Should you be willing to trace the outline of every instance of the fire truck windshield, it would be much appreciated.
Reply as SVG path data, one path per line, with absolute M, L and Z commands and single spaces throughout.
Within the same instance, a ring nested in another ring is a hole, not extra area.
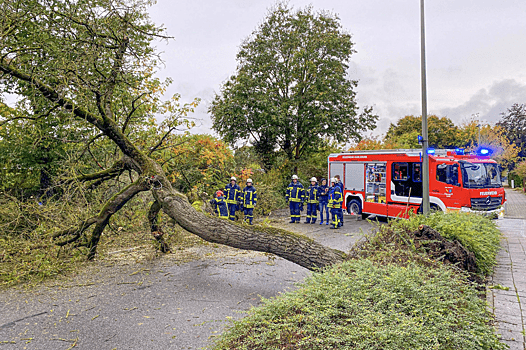
M 493 163 L 472 163 L 465 161 L 460 161 L 462 170 L 462 174 L 463 184 L 465 188 L 495 188 L 502 187 L 499 168 L 497 164 Z

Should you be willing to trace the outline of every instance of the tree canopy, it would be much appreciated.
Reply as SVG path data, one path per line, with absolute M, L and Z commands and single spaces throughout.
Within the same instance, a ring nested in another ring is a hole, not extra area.
M 398 120 L 396 124 L 391 123 L 389 128 L 385 136 L 385 141 L 389 143 L 396 143 L 401 145 L 405 148 L 420 148 L 418 141 L 418 135 L 422 135 L 422 116 L 417 116 L 409 115 Z M 458 128 L 448 117 L 439 117 L 431 114 L 428 118 L 428 139 L 430 147 L 443 148 L 452 148 L 459 147 Z
M 267 15 L 263 23 L 243 42 L 237 55 L 238 66 L 236 72 L 223 85 L 210 106 L 214 129 L 228 142 L 233 144 L 239 141 L 252 142 L 259 154 L 267 156 L 277 150 L 283 151 L 289 159 L 299 159 L 305 154 L 326 144 L 328 140 L 343 142 L 360 139 L 360 132 L 374 128 L 378 116 L 372 115 L 372 107 L 359 112 L 356 101 L 357 81 L 350 80 L 347 73 L 349 60 L 354 51 L 351 35 L 343 29 L 337 16 L 325 11 L 316 12 L 312 7 L 296 10 L 283 3 L 278 3 Z

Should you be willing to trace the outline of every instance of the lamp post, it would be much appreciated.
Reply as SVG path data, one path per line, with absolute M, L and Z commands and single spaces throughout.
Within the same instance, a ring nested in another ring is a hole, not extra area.
M 425 34 L 424 11 L 424 0 L 420 0 L 421 26 L 421 75 L 422 83 L 421 81 L 422 89 L 422 158 L 423 162 L 422 166 L 423 170 L 422 179 L 423 190 L 422 201 L 422 210 L 424 215 L 428 215 L 430 211 L 429 186 L 429 167 L 428 144 L 427 106 L 426 74 L 425 49 Z

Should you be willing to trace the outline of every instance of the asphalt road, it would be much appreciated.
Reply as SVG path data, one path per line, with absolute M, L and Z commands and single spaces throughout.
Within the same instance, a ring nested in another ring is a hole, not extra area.
M 292 288 L 310 274 L 308 270 L 282 259 L 259 253 L 239 251 L 229 248 L 219 247 L 202 259 L 178 265 L 169 259 L 164 258 L 140 264 L 135 263 L 119 266 L 102 261 L 95 267 L 77 279 L 58 282 L 32 291 L 12 290 L 0 293 L 0 350 L 23 349 L 198 349 L 211 344 L 214 338 L 234 319 L 241 318 L 251 306 L 260 304 L 262 297 L 269 298 Z M 372 228 L 370 223 L 345 216 L 345 226 L 338 230 L 330 230 L 327 225 L 288 224 L 283 212 L 277 214 L 274 225 L 308 235 L 328 246 L 345 251 Z

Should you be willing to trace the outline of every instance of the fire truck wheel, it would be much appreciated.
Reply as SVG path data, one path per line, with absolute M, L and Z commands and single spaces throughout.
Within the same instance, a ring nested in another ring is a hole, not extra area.
M 356 199 L 351 199 L 347 204 L 347 210 L 349 214 L 354 215 L 360 215 L 362 212 L 361 202 L 360 201 Z
M 430 210 L 433 211 L 438 212 L 442 212 L 442 210 L 437 204 L 433 203 L 431 203 L 430 206 Z

